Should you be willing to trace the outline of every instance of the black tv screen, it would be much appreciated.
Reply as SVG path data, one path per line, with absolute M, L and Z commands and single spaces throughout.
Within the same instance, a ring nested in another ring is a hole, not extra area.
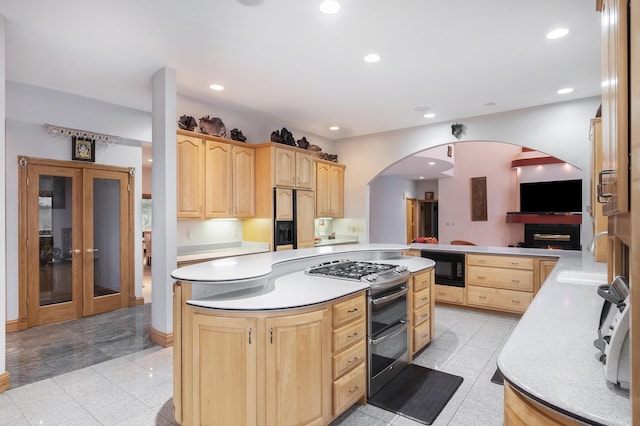
M 582 212 L 582 180 L 577 179 L 571 180 L 540 182 L 524 183 L 520 183 L 520 213 L 557 213 Z

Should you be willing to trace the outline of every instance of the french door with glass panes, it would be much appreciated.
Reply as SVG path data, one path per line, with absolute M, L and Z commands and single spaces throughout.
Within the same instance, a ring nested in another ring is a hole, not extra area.
M 26 291 L 21 293 L 20 314 L 22 326 L 34 326 L 96 314 L 129 306 L 132 295 L 133 246 L 132 229 L 131 175 L 127 169 L 25 158 L 21 163 L 21 189 L 20 214 L 23 219 L 20 232 L 26 242 L 20 251 L 20 281 L 25 283 Z

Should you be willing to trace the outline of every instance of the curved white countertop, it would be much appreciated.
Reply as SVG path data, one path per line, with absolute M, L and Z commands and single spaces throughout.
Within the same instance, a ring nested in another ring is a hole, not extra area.
M 345 245 L 258 254 L 222 259 L 177 269 L 172 272 L 172 277 L 181 281 L 187 281 L 193 283 L 192 298 L 187 303 L 194 306 L 216 309 L 233 310 L 269 310 L 297 308 L 327 302 L 360 291 L 368 289 L 369 284 L 365 282 L 311 276 L 304 274 L 304 268 L 327 260 L 342 259 L 351 259 L 393 264 L 406 266 L 411 273 L 432 267 L 436 264 L 432 260 L 410 256 L 401 256 L 401 251 L 406 250 L 408 246 L 388 244 L 356 244 L 348 246 Z
M 505 379 L 519 391 L 552 409 L 586 423 L 610 425 L 632 425 L 629 394 L 608 384 L 604 378 L 603 365 L 596 357 L 600 352 L 592 345 L 597 336 L 600 314 L 604 301 L 597 293 L 597 286 L 603 283 L 570 283 L 557 280 L 562 271 L 585 271 L 606 274 L 607 263 L 593 261 L 593 255 L 588 252 L 518 248 L 413 244 L 411 248 L 423 250 L 471 253 L 558 257 L 557 264 L 512 333 L 498 357 L 498 367 Z

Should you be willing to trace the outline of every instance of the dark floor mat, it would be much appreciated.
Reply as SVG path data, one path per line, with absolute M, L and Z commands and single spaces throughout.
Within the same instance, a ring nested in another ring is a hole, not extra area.
M 371 398 L 367 402 L 378 407 L 404 416 L 424 424 L 432 424 L 463 381 L 461 377 L 413 364 L 409 364 L 398 376 L 393 379 Z
M 499 370 L 497 368 L 491 379 L 491 382 L 500 385 L 504 385 L 504 381 L 502 376 Z

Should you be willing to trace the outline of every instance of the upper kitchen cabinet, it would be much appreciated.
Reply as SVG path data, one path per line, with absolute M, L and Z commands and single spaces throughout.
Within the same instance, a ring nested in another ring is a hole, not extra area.
M 302 152 L 301 150 L 279 147 L 274 147 L 274 185 L 279 186 L 292 187 L 304 189 L 312 189 L 313 185 L 313 155 L 307 152 Z
M 344 177 L 345 165 L 323 160 L 315 160 L 316 199 L 316 217 L 326 217 L 339 218 L 344 217 Z
M 598 172 L 602 167 L 602 125 L 601 118 L 595 118 L 591 120 L 590 136 L 592 147 L 592 154 L 591 159 L 592 163 L 591 172 L 591 212 L 593 227 L 593 236 L 608 230 L 608 219 L 603 213 L 603 206 L 597 202 L 598 194 L 598 185 L 595 184 L 598 180 Z M 601 238 L 595 242 L 594 259 L 599 262 L 603 262 L 607 260 L 608 244 L 606 238 Z
M 177 191 L 178 218 L 214 218 L 235 217 L 240 218 L 253 217 L 255 208 L 255 190 L 254 175 L 255 153 L 252 147 L 242 145 L 220 138 L 179 130 L 177 138 L 178 143 L 177 154 Z
M 177 158 L 177 218 L 201 218 L 204 201 L 204 186 L 205 182 L 204 171 L 204 143 L 201 137 L 197 137 L 190 134 L 177 134 L 177 150 L 176 154 Z
M 603 214 L 611 215 L 629 212 L 629 135 L 628 131 L 629 121 L 628 94 L 629 82 L 628 52 L 629 46 L 628 19 L 628 0 L 603 0 L 598 2 L 601 13 L 602 91 L 602 128 L 603 162 L 598 174 L 598 201 L 603 204 Z

